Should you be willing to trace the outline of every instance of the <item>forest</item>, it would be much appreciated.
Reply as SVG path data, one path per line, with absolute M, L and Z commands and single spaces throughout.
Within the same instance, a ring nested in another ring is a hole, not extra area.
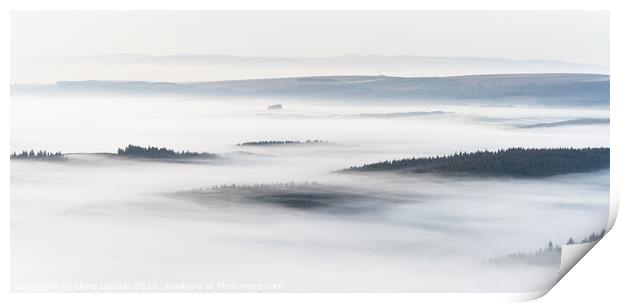
M 66 160 L 65 156 L 59 151 L 54 153 L 43 150 L 35 152 L 33 149 L 29 151 L 23 151 L 20 153 L 15 152 L 10 155 L 10 159 L 29 160 Z
M 164 147 L 160 148 L 151 146 L 145 147 L 133 145 L 131 144 L 124 148 L 120 148 L 116 151 L 118 156 L 137 158 L 162 159 L 204 159 L 215 158 L 217 154 L 202 152 L 195 152 L 185 151 L 177 152 L 172 149 L 168 149 Z
M 456 175 L 467 174 L 489 176 L 536 177 L 541 177 L 572 173 L 586 172 L 609 168 L 610 162 L 610 148 L 512 148 L 493 151 L 461 152 L 446 156 L 410 158 L 380 162 L 351 167 L 339 172 L 371 172 L 392 171 L 406 173 L 432 173 Z

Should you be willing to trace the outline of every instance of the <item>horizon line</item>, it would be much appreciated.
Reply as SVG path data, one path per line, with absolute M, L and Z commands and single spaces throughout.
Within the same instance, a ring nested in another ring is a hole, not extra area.
M 445 76 L 394 76 L 383 74 L 372 75 L 370 74 L 346 74 L 324 75 L 291 76 L 259 78 L 248 78 L 221 80 L 203 81 L 163 81 L 141 80 L 128 80 L 106 79 L 67 80 L 59 80 L 49 83 L 10 83 L 10 87 L 17 86 L 45 86 L 56 85 L 62 82 L 113 82 L 122 83 L 135 82 L 142 83 L 165 84 L 186 84 L 209 83 L 216 83 L 242 81 L 278 80 L 292 79 L 315 78 L 344 77 L 365 77 L 386 78 L 407 79 L 430 78 L 453 78 L 495 76 L 523 76 L 562 75 L 580 75 L 603 76 L 610 77 L 610 74 L 600 73 L 557 72 L 529 72 L 527 73 L 507 73 L 465 74 Z

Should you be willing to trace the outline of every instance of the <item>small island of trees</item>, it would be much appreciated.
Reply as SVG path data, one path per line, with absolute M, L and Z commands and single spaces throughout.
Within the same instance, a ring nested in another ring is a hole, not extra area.
M 61 160 L 66 160 L 66 157 L 59 151 L 54 153 L 43 150 L 37 151 L 32 150 L 28 151 L 23 151 L 20 153 L 15 152 L 10 155 L 10 159 L 23 160 L 50 160 L 54 161 Z
M 117 154 L 119 156 L 135 158 L 160 159 L 206 159 L 215 158 L 217 154 L 202 152 L 195 152 L 185 151 L 177 152 L 171 149 L 154 147 L 151 146 L 145 147 L 133 145 L 128 145 L 127 147 L 118 149 Z
M 466 174 L 488 176 L 537 177 L 541 177 L 572 173 L 586 172 L 610 168 L 610 148 L 543 148 L 539 149 L 535 148 L 528 149 L 524 148 L 512 148 L 495 151 L 480 151 L 469 153 L 462 152 L 447 156 L 411 158 L 373 163 L 341 170 L 341 172 L 371 172 L 392 171 L 408 173 Z
M 272 104 L 267 107 L 268 110 L 276 110 L 283 109 L 283 106 L 280 104 Z
M 368 197 L 361 192 L 352 191 L 348 188 L 340 186 L 323 184 L 315 182 L 305 182 L 301 183 L 289 182 L 284 183 L 264 184 L 234 184 L 215 186 L 211 188 L 200 188 L 189 191 L 179 192 L 180 195 L 200 201 L 210 203 L 216 200 L 226 201 L 226 203 L 234 202 L 249 203 L 262 203 L 301 210 L 329 211 L 335 211 L 341 214 L 352 213 L 358 213 L 366 208 L 354 202 Z
M 303 144 L 316 144 L 327 143 L 326 141 L 320 140 L 308 140 L 304 141 L 286 140 L 282 141 L 276 140 L 266 140 L 264 141 L 250 141 L 237 144 L 239 146 L 253 146 L 274 145 L 282 145 Z

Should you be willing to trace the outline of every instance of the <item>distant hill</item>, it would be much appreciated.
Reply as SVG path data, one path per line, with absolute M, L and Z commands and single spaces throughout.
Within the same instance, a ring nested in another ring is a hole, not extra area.
M 610 119 L 585 118 L 584 118 L 582 119 L 576 119 L 544 123 L 539 123 L 523 125 L 517 126 L 520 128 L 541 128 L 556 127 L 576 125 L 589 125 L 606 124 L 610 124 Z
M 477 74 L 510 73 L 537 73 L 544 72 L 567 73 L 609 73 L 609 67 L 602 65 L 578 63 L 554 60 L 517 60 L 501 58 L 422 56 L 400 55 L 395 56 L 375 55 L 360 55 L 352 54 L 341 56 L 317 57 L 268 57 L 254 56 L 250 57 L 229 55 L 177 54 L 158 56 L 139 54 L 108 54 L 104 55 L 77 56 L 58 58 L 57 64 L 65 65 L 92 66 L 100 65 L 111 66 L 158 66 L 162 67 L 183 66 L 214 68 L 224 66 L 262 69 L 273 68 L 284 70 L 291 68 L 302 70 L 312 67 L 328 70 L 336 68 L 343 71 L 349 70 L 368 71 L 382 71 L 411 74 L 428 74 L 444 73 Z
M 609 106 L 610 94 L 609 75 L 593 74 L 506 74 L 446 77 L 423 77 L 413 78 L 378 76 L 328 76 L 226 81 L 185 83 L 130 81 L 60 81 L 53 85 L 12 85 L 11 94 L 72 94 L 163 95 L 235 97 L 289 97 L 319 99 L 333 99 L 345 101 L 392 100 L 423 103 L 460 103 L 473 102 L 487 104 L 526 104 L 560 106 Z
M 608 169 L 610 165 L 610 148 L 584 148 L 580 149 L 570 148 L 531 149 L 519 148 L 511 148 L 506 150 L 490 151 L 481 151 L 470 153 L 458 153 L 447 156 L 411 158 L 373 163 L 349 168 L 341 172 L 389 172 L 412 173 L 433 173 L 455 175 L 500 176 L 523 177 L 543 177 L 571 173 L 588 172 L 603 169 Z

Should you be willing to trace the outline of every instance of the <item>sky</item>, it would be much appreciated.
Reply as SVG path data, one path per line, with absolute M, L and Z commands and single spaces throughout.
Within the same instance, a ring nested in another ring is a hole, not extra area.
M 609 66 L 609 16 L 607 12 L 548 12 L 408 11 L 393 12 L 363 11 L 289 11 L 131 12 L 106 12 L 18 11 L 11 14 L 11 46 L 12 82 L 31 82 L 79 78 L 77 70 L 60 64 L 68 64 L 67 58 L 116 54 L 136 54 L 156 56 L 197 54 L 206 55 L 228 55 L 250 57 L 331 57 L 351 54 L 393 56 L 399 55 L 418 56 L 503 58 L 514 60 L 553 60 Z M 123 73 L 99 68 L 99 72 L 86 73 L 88 77 L 118 77 Z M 41 69 L 54 63 L 54 68 Z

